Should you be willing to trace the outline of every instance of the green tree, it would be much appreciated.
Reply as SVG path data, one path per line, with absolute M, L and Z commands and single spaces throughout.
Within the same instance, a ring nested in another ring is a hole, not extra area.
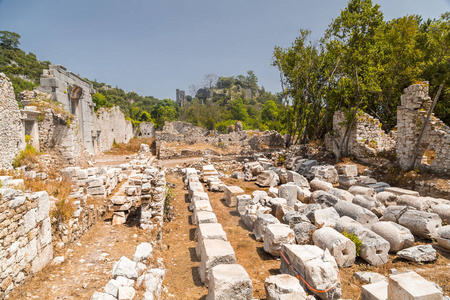
M 231 118 L 234 120 L 246 121 L 247 120 L 249 116 L 247 111 L 244 106 L 243 101 L 241 98 L 238 98 L 231 103 Z
M 5 48 L 9 49 L 13 49 L 17 48 L 20 44 L 19 39 L 20 41 L 21 36 L 18 34 L 14 32 L 6 31 L 0 31 L 0 45 Z

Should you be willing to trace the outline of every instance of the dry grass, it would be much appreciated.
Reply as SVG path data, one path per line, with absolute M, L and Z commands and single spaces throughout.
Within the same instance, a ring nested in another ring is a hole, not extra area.
M 137 153 L 140 149 L 140 145 L 143 144 L 148 144 L 151 149 L 155 141 L 155 139 L 153 138 L 138 138 L 136 137 L 131 139 L 128 143 L 115 143 L 110 151 L 105 152 L 105 154 L 124 155 L 128 155 Z
M 22 176 L 19 177 L 25 180 L 24 181 L 25 191 L 35 192 L 40 191 L 47 191 L 49 196 L 53 196 L 60 200 L 69 199 L 71 191 L 71 182 L 64 179 L 60 180 L 56 179 L 48 179 L 44 181 L 40 179 L 27 179 Z

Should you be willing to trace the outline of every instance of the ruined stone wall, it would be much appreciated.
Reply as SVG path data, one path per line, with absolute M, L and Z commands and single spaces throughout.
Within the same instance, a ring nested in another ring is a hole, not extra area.
M 13 160 L 20 151 L 22 149 L 24 149 L 25 145 L 24 135 L 22 133 L 21 117 L 17 101 L 16 101 L 12 84 L 9 79 L 2 73 L 0 73 L 0 168 L 11 168 Z
M 155 136 L 155 128 L 153 123 L 151 122 L 141 122 L 139 126 L 139 136 L 143 138 L 154 138 Z
M 356 117 L 356 121 L 354 127 L 350 130 L 349 134 L 348 153 L 358 158 L 374 157 L 380 152 L 393 150 L 395 146 L 395 133 L 386 134 L 381 128 L 381 124 L 379 120 L 374 118 L 366 113 L 359 113 Z M 344 112 L 340 111 L 336 111 L 333 117 L 333 133 L 335 138 L 339 145 L 344 137 L 346 129 L 346 117 Z M 338 153 L 338 148 L 334 143 L 330 135 L 326 136 L 326 146 L 328 151 L 331 151 L 336 154 Z
M 69 165 L 82 164 L 86 158 L 85 157 L 81 134 L 77 118 L 66 113 L 56 111 L 55 109 L 47 108 L 41 114 L 42 120 L 38 122 L 39 140 L 40 151 L 45 152 L 51 150 L 55 150 L 60 153 Z
M 78 118 L 79 128 L 81 135 L 84 148 L 91 153 L 93 153 L 92 132 L 93 124 L 95 117 L 94 109 L 95 104 L 92 100 L 92 95 L 95 91 L 92 84 L 71 72 L 67 71 L 66 68 L 60 65 L 50 65 L 48 70 L 44 70 L 40 80 L 40 90 L 51 94 L 53 99 L 63 104 L 64 108 L 69 112 Z
M 26 278 L 36 273 L 52 260 L 53 256 L 53 252 L 51 226 L 49 215 L 49 195 L 45 192 L 38 192 L 31 194 L 25 194 L 21 191 L 7 188 L 0 188 L 0 296 L 1 300 L 17 286 L 21 284 Z
M 93 124 L 93 130 L 92 135 L 93 147 L 96 153 L 103 152 L 111 149 L 115 140 L 116 143 L 128 143 L 130 139 L 134 137 L 133 128 L 131 121 L 126 120 L 124 115 L 118 106 L 111 108 L 100 108 L 97 112 L 97 114 Z
M 421 130 L 422 125 L 425 120 L 431 105 L 431 100 L 428 94 L 429 87 L 428 82 L 418 84 L 414 84 L 404 89 L 404 93 L 401 97 L 401 105 L 397 109 L 397 126 L 398 130 L 397 151 L 397 156 L 401 167 L 405 169 L 409 168 L 411 163 L 416 143 Z M 448 174 L 450 171 L 450 128 L 433 115 L 432 115 L 423 135 L 420 145 L 419 155 L 414 165 L 419 168 L 430 170 L 434 172 Z

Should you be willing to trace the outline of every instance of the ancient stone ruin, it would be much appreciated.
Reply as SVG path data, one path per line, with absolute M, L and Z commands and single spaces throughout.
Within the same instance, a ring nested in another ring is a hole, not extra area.
M 417 84 L 406 89 L 399 108 L 397 132 L 387 134 L 382 131 L 377 120 L 366 114 L 360 114 L 350 132 L 349 146 L 350 154 L 361 161 L 333 164 L 332 155 L 321 148 L 297 145 L 287 149 L 284 136 L 277 132 L 244 131 L 238 122 L 224 134 L 181 122 L 167 122 L 161 131 L 156 131 L 152 123 L 141 123 L 139 130 L 126 120 L 119 108 L 93 110 L 90 84 L 59 66 L 51 66 L 43 75 L 42 88 L 19 94 L 25 109 L 19 110 L 10 81 L 0 73 L 0 124 L 2 131 L 1 167 L 6 171 L 0 178 L 0 299 L 165 299 L 447 299 L 450 292 L 448 285 L 450 240 L 450 191 L 439 184 L 428 190 L 419 186 L 414 190 L 390 185 L 387 175 L 359 162 L 369 161 L 383 153 L 397 153 L 399 165 L 406 168 L 411 161 L 416 141 L 429 106 L 427 84 Z M 448 127 L 433 117 L 424 134 L 415 166 L 439 173 L 448 172 Z M 154 138 L 156 151 L 152 153 L 152 143 L 142 139 L 139 151 L 125 154 L 93 156 L 110 149 L 113 143 L 126 142 L 136 136 Z M 12 161 L 27 144 L 43 152 L 46 163 L 12 169 Z M 344 113 L 338 111 L 334 117 L 334 138 L 339 144 L 345 130 Z M 329 136 L 326 143 L 329 150 L 336 151 L 334 140 Z M 67 163 L 56 164 L 56 155 Z

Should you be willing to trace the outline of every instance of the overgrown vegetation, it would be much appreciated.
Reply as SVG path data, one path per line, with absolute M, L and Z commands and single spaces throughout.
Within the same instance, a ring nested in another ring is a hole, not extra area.
M 287 131 L 291 137 L 290 143 L 299 143 L 321 138 L 332 128 L 332 116 L 336 110 L 343 110 L 347 115 L 347 128 L 351 127 L 359 110 L 380 119 L 383 129 L 390 130 L 396 125 L 396 109 L 400 104 L 400 97 L 404 88 L 416 82 L 429 81 L 431 97 L 435 94 L 440 84 L 447 83 L 435 110 L 436 115 L 450 125 L 450 90 L 448 86 L 450 71 L 450 12 L 443 13 L 440 18 L 424 20 L 416 14 L 385 21 L 379 5 L 374 5 L 371 0 L 350 0 L 347 7 L 331 22 L 322 38 L 317 41 L 313 40 L 311 31 L 302 29 L 290 48 L 275 47 L 272 64 L 280 70 L 281 78 L 282 94 Z M 342 154 L 346 155 L 346 144 L 339 145 Z
M 65 199 L 65 198 L 55 203 L 56 208 L 52 213 L 52 217 L 56 218 L 59 222 L 65 222 L 69 220 L 72 217 L 76 207 L 70 199 Z
M 362 242 L 357 236 L 352 233 L 348 233 L 344 228 L 344 232 L 343 230 L 342 235 L 346 237 L 352 241 L 355 244 L 356 248 L 356 256 L 360 256 L 360 252 L 362 244 Z
M 19 154 L 15 157 L 12 163 L 13 167 L 15 168 L 26 165 L 29 165 L 37 162 L 36 157 L 36 156 L 40 154 L 34 147 L 31 143 L 31 138 L 29 135 L 25 135 L 25 140 L 26 144 L 25 149 L 21 150 Z

